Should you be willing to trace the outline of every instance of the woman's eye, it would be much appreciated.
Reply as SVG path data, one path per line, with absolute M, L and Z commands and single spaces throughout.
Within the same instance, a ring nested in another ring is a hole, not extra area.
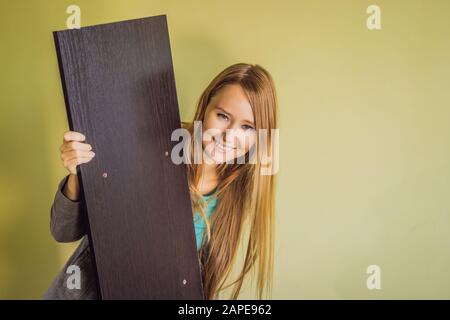
M 248 125 L 244 125 L 241 127 L 245 130 L 250 130 L 254 129 L 252 126 Z
M 228 118 L 225 114 L 219 113 L 218 112 L 218 117 L 222 117 L 223 119 L 228 120 Z

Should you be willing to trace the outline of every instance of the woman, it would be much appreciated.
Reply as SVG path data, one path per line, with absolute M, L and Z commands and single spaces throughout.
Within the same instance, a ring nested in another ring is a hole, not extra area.
M 238 297 L 245 276 L 254 268 L 258 270 L 257 282 L 258 298 L 262 298 L 264 291 L 271 295 L 273 265 L 275 176 L 264 172 L 265 160 L 272 159 L 272 167 L 277 155 L 273 154 L 274 137 L 273 133 L 277 127 L 277 97 L 272 77 L 265 69 L 258 65 L 239 63 L 230 66 L 216 76 L 202 94 L 199 100 L 193 122 L 183 124 L 193 138 L 186 154 L 186 162 L 198 251 L 201 263 L 205 299 L 216 299 L 221 290 L 233 286 L 231 300 Z M 84 142 L 86 137 L 80 132 L 69 131 L 64 134 L 63 143 L 60 148 L 63 165 L 70 173 L 59 184 L 51 210 L 51 233 L 58 242 L 70 242 L 84 238 L 61 272 L 43 297 L 51 299 L 98 299 L 95 273 L 90 256 L 86 227 L 79 200 L 79 188 L 75 166 L 89 162 L 95 155 L 90 145 Z M 244 248 L 246 252 L 243 266 L 237 279 L 225 286 L 232 270 L 245 225 L 249 228 Z M 66 269 L 72 265 L 78 266 L 82 273 L 80 289 L 68 289 Z M 195 147 L 196 123 L 201 123 L 201 162 L 195 161 Z

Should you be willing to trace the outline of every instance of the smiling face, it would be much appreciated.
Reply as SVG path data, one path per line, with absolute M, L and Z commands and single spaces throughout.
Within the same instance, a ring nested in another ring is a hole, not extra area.
M 211 99 L 207 107 L 203 124 L 203 140 L 202 142 L 205 156 L 209 159 L 206 160 L 217 164 L 229 161 L 242 156 L 256 143 L 256 131 L 255 122 L 251 106 L 244 91 L 240 85 L 236 84 L 232 84 L 224 87 Z

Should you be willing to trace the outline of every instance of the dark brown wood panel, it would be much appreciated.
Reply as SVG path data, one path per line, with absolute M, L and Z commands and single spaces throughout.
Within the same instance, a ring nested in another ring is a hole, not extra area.
M 91 162 L 77 167 L 89 223 L 91 247 L 94 255 L 100 290 L 103 299 L 203 299 L 201 276 L 185 165 L 175 165 L 170 158 L 172 148 L 177 142 L 171 141 L 171 132 L 180 126 L 180 121 L 166 15 L 54 32 L 55 41 L 70 129 L 86 134 L 86 142 L 91 144 L 96 155 Z

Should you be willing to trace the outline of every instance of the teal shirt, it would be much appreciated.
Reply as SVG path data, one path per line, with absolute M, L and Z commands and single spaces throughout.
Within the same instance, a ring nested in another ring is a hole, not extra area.
M 196 236 L 197 250 L 200 250 L 203 233 L 206 232 L 206 224 L 201 215 L 199 212 L 196 212 L 194 216 L 194 224 Z M 217 198 L 211 200 L 208 204 L 205 209 L 205 213 L 209 220 L 216 207 L 217 203 Z M 204 200 L 206 201 L 210 199 L 211 198 L 213 193 L 212 192 L 206 195 L 203 195 Z

